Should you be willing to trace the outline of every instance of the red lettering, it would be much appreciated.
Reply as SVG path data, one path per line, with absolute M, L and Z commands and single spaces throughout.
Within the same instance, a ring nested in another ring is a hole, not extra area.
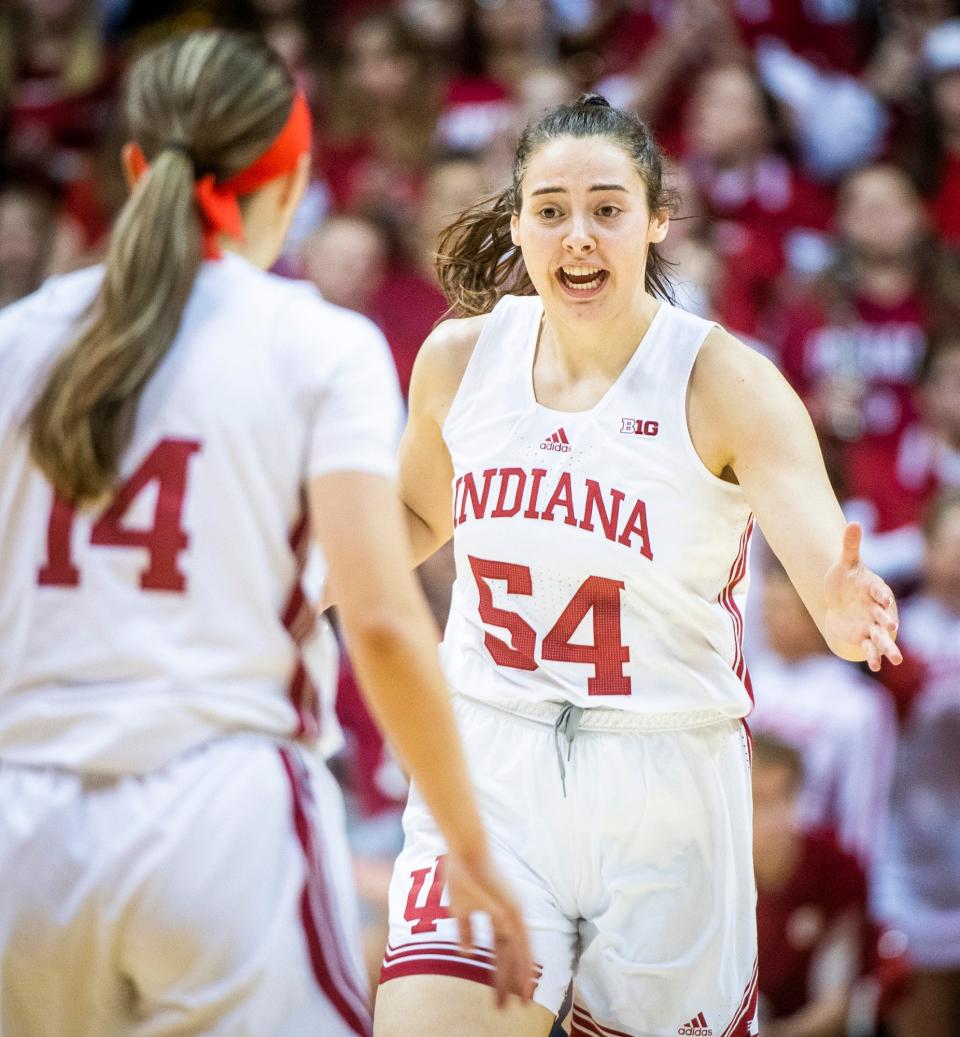
M 182 592 L 186 587 L 186 577 L 177 565 L 178 556 L 189 546 L 189 537 L 182 527 L 182 514 L 186 492 L 189 460 L 200 448 L 199 442 L 189 440 L 165 439 L 160 441 L 131 476 L 120 488 L 111 505 L 93 526 L 90 541 L 92 545 L 142 548 L 148 552 L 149 561 L 140 578 L 140 586 L 144 589 Z M 38 572 L 38 583 L 48 586 L 78 586 L 80 573 L 71 560 L 71 537 L 75 511 L 70 505 L 55 497 L 48 526 L 48 559 Z M 122 520 L 136 498 L 147 484 L 158 483 L 152 526 L 148 529 L 135 529 L 123 524 Z
M 543 641 L 541 655 L 542 659 L 593 665 L 596 674 L 587 681 L 588 695 L 630 695 L 632 691 L 631 679 L 623 673 L 623 665 L 630 660 L 630 648 L 622 644 L 621 611 L 621 594 L 625 586 L 624 582 L 591 575 L 582 584 Z M 573 643 L 570 639 L 586 615 L 592 610 L 593 644 Z
M 653 557 L 650 545 L 645 506 L 644 502 L 638 499 L 618 538 L 618 542 L 628 547 L 632 547 L 631 538 L 632 534 L 637 534 L 641 537 L 640 547 L 641 553 L 651 561 Z
M 569 472 L 563 472 L 554 491 L 540 516 L 541 520 L 553 521 L 553 512 L 558 507 L 563 507 L 566 511 L 565 524 L 575 526 L 577 522 L 574 510 L 571 476 Z
M 523 517 L 530 519 L 538 519 L 540 516 L 536 509 L 542 480 L 547 474 L 546 470 L 541 468 L 536 468 L 531 471 L 532 482 L 531 489 L 526 510 L 524 512 Z
M 74 507 L 55 494 L 48 523 L 47 540 L 47 561 L 38 572 L 38 583 L 43 586 L 77 587 L 81 579 L 79 570 L 72 562 L 72 547 L 71 540 L 75 512 Z
M 608 516 L 603 500 L 601 487 L 595 480 L 586 479 L 587 492 L 583 518 L 579 524 L 582 529 L 592 532 L 594 528 L 592 518 L 594 507 L 597 509 L 605 537 L 611 541 L 616 540 L 619 518 L 620 503 L 625 499 L 625 495 L 619 490 L 611 488 L 612 506 L 611 512 Z
M 483 472 L 483 488 L 479 494 L 473 473 L 467 473 L 463 478 L 463 494 L 459 519 L 459 523 L 466 521 L 467 496 L 471 498 L 474 518 L 480 519 L 484 517 L 490 490 L 491 480 L 497 474 L 497 469 L 488 469 Z
M 517 613 L 497 608 L 493 605 L 492 592 L 486 580 L 505 581 L 507 594 L 532 595 L 532 581 L 530 569 L 525 566 L 502 562 L 491 561 L 468 556 L 479 594 L 479 614 L 484 623 L 504 629 L 510 633 L 511 646 L 488 632 L 484 636 L 485 647 L 497 665 L 526 670 L 535 670 L 537 665 L 533 657 L 536 643 L 536 634 L 533 628 Z
M 429 868 L 417 869 L 411 872 L 412 883 L 405 908 L 404 917 L 406 921 L 415 923 L 410 931 L 414 934 L 436 932 L 438 920 L 451 917 L 448 908 L 442 905 L 441 901 L 445 886 L 445 865 L 446 855 L 441 855 L 436 858 L 435 864 Z M 421 906 L 418 901 L 427 877 L 432 871 L 433 877 L 426 899 Z
M 497 504 L 491 514 L 491 518 L 498 518 L 511 517 L 520 511 L 526 479 L 525 472 L 519 468 L 504 468 L 499 471 L 501 481 Z M 517 482 L 513 502 L 509 507 L 505 507 L 506 496 L 511 478 L 516 478 Z

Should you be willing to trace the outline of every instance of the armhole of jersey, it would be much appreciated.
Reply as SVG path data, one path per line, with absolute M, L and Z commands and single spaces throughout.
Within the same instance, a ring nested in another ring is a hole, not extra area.
M 680 412 L 679 417 L 683 440 L 694 466 L 703 476 L 710 483 L 726 492 L 731 492 L 741 495 L 742 491 L 739 483 L 731 483 L 712 472 L 706 465 L 695 447 L 689 426 L 687 407 L 687 401 L 691 386 L 692 372 L 706 339 L 713 330 L 723 330 L 719 324 L 711 321 L 706 323 L 698 338 L 694 340 L 684 367 L 680 373 L 681 391 L 679 395 Z
M 506 314 L 511 310 L 514 299 L 510 296 L 504 296 L 490 312 L 486 319 L 462 374 L 461 379 L 441 429 L 441 436 L 447 441 L 447 433 L 455 422 L 464 400 L 470 396 L 472 387 L 478 379 L 483 362 L 483 356 L 497 341 L 497 328 L 504 322 Z

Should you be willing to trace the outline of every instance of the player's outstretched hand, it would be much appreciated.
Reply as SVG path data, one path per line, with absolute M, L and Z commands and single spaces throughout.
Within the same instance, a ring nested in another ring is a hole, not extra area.
M 457 920 L 461 942 L 466 949 L 474 947 L 471 913 L 475 911 L 484 912 L 490 917 L 493 929 L 496 958 L 495 993 L 498 1006 L 503 1006 L 511 993 L 528 1002 L 533 994 L 533 966 L 527 931 L 520 908 L 488 856 L 483 859 L 469 858 L 450 852 L 446 862 L 446 877 L 450 900 L 450 913 Z
M 898 615 L 895 599 L 890 589 L 882 579 L 863 565 L 860 555 L 862 527 L 856 522 L 847 524 L 844 532 L 840 560 L 828 569 L 825 580 L 825 599 L 824 634 L 831 649 L 842 658 L 866 660 L 871 671 L 879 671 L 883 656 L 896 666 L 902 661 L 902 655 L 895 642 L 898 628 Z

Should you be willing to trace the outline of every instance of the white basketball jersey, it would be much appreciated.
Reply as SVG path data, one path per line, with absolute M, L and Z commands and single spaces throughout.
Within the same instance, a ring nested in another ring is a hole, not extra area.
M 538 297 L 506 297 L 488 317 L 442 431 L 454 466 L 454 541 L 457 573 L 442 652 L 449 683 L 460 693 L 491 701 L 567 701 L 583 707 L 610 707 L 651 714 L 676 714 L 677 723 L 695 722 L 706 710 L 736 718 L 748 714 L 751 702 L 742 650 L 743 615 L 752 517 L 740 488 L 708 472 L 692 445 L 686 418 L 686 389 L 698 350 L 713 324 L 663 303 L 622 374 L 595 406 L 584 412 L 555 411 L 536 402 L 531 375 L 543 307 Z
M 319 733 L 316 694 L 298 648 L 313 633 L 313 613 L 299 579 L 308 546 L 305 489 L 308 479 L 341 469 L 392 475 L 401 402 L 386 342 L 368 320 L 324 302 L 311 287 L 270 276 L 235 256 L 202 265 L 178 334 L 141 398 L 134 435 L 122 459 L 118 492 L 106 506 L 76 509 L 57 499 L 30 457 L 25 419 L 52 361 L 70 340 L 103 275 L 98 267 L 57 279 L 0 314 L 0 736 L 0 759 L 102 772 L 144 771 L 224 731 L 248 730 L 313 740 Z

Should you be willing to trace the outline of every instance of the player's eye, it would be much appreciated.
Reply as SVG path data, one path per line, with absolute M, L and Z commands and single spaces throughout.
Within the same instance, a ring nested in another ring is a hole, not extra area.
M 560 210 L 554 206 L 544 206 L 539 211 L 539 215 L 542 219 L 549 220 L 555 220 L 560 214 Z
M 622 210 L 614 204 L 606 204 L 599 207 L 597 211 L 600 216 L 606 218 L 610 218 L 619 214 Z

